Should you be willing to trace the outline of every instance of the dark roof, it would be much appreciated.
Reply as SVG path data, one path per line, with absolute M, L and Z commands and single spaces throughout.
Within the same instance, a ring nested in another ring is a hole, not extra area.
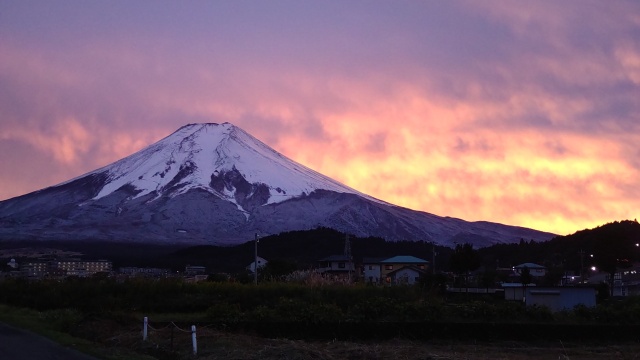
M 378 264 L 387 258 L 377 257 L 364 257 L 362 261 L 363 264 Z
M 380 262 L 383 263 L 391 263 L 410 264 L 426 264 L 429 262 L 426 260 L 422 259 L 412 256 L 394 256 L 396 257 L 389 258 L 382 261 Z
M 532 269 L 545 269 L 545 267 L 544 266 L 533 263 L 524 263 L 514 267 L 514 268 L 519 269 L 527 268 Z
M 317 260 L 320 261 L 348 261 L 352 260 L 347 256 L 345 255 L 333 255 Z

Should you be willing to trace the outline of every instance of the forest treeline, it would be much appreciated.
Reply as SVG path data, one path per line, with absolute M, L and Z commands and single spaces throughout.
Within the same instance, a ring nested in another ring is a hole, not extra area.
M 523 263 L 536 263 L 556 271 L 580 273 L 581 269 L 596 266 L 606 271 L 627 266 L 640 258 L 640 223 L 627 220 L 605 224 L 593 229 L 582 230 L 568 236 L 559 236 L 541 243 L 526 238 L 511 244 L 499 244 L 482 248 L 473 248 L 480 269 L 508 268 Z M 436 272 L 454 271 L 456 261 L 451 262 L 451 256 L 456 253 L 454 248 L 435 245 L 425 241 L 398 241 L 392 242 L 376 237 L 361 238 L 327 228 L 318 228 L 313 230 L 288 232 L 261 238 L 258 245 L 258 254 L 269 261 L 278 259 L 292 264 L 299 270 L 313 268 L 321 258 L 344 253 L 345 239 L 349 238 L 352 256 L 357 265 L 365 258 L 386 258 L 398 255 L 412 255 L 435 263 Z M 182 271 L 187 264 L 205 266 L 210 273 L 222 272 L 235 273 L 243 271 L 254 259 L 254 241 L 249 238 L 246 243 L 235 246 L 200 246 L 182 247 L 178 245 L 165 246 L 134 243 L 56 242 L 24 242 L 2 245 L 15 247 L 42 246 L 82 252 L 86 258 L 112 260 L 115 269 L 122 266 L 161 267 Z
M 474 250 L 477 254 L 478 268 L 488 269 L 507 268 L 528 262 L 542 265 L 548 268 L 579 274 L 580 270 L 594 265 L 608 272 L 613 267 L 625 267 L 640 259 L 640 227 L 638 221 L 627 221 L 609 223 L 593 229 L 582 230 L 568 236 L 558 236 L 546 242 L 537 242 L 526 238 L 511 244 L 499 244 Z M 436 272 L 446 272 L 455 271 L 455 263 L 450 257 L 456 253 L 454 248 L 435 245 L 424 241 L 404 241 L 390 242 L 380 238 L 373 237 L 361 238 L 326 228 L 319 228 L 314 230 L 289 232 L 263 238 L 259 240 L 258 252 L 260 256 L 268 260 L 277 259 L 284 260 L 294 264 L 300 269 L 305 269 L 315 266 L 318 260 L 324 257 L 344 253 L 345 240 L 348 236 L 355 263 L 361 263 L 364 258 L 386 258 L 398 255 L 412 255 L 435 263 Z M 182 249 L 168 254 L 161 259 L 176 266 L 188 262 L 205 266 L 213 271 L 240 271 L 254 259 L 254 244 L 252 240 L 244 244 L 232 247 L 200 246 Z

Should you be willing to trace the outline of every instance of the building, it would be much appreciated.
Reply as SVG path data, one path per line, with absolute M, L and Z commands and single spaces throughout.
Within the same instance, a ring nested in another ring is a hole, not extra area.
M 535 287 L 535 284 L 528 284 L 526 287 L 521 284 L 523 283 L 502 283 L 502 287 L 504 291 L 504 296 L 505 300 L 512 301 L 524 301 L 525 297 L 525 289 L 528 287 Z
M 39 279 L 43 278 L 49 274 L 49 262 L 40 260 L 32 260 L 23 262 L 20 266 L 20 272 L 22 277 L 34 279 Z
M 84 277 L 91 276 L 97 273 L 109 273 L 112 269 L 112 263 L 107 260 L 84 260 L 72 258 L 70 259 L 54 259 L 48 260 L 44 259 L 32 260 L 23 262 L 20 266 L 21 275 L 28 278 L 39 279 L 46 277 L 58 277 L 75 276 Z
M 263 258 L 258 256 L 257 259 L 257 267 L 258 269 L 262 268 L 268 264 L 268 262 L 267 260 Z M 252 273 L 254 273 L 256 268 L 255 260 L 244 268 Z
M 525 291 L 525 304 L 528 306 L 544 306 L 555 312 L 559 311 L 572 309 L 578 305 L 589 307 L 596 307 L 596 289 L 592 287 L 574 286 L 576 287 L 527 287 Z
M 362 277 L 364 282 L 368 284 L 380 284 L 382 280 L 381 279 L 381 262 L 385 258 L 364 258 L 362 264 Z
M 318 265 L 317 272 L 328 278 L 338 281 L 344 281 L 351 282 L 355 274 L 355 267 L 351 257 L 346 255 L 332 255 L 327 257 L 323 258 L 318 261 Z
M 380 264 L 380 278 L 383 279 L 385 284 L 415 284 L 421 276 L 425 275 L 429 262 L 426 260 L 411 256 L 396 256 L 381 261 Z
M 425 270 L 422 270 L 412 266 L 406 266 L 391 272 L 387 274 L 388 283 L 395 285 L 412 285 L 417 283 L 421 277 L 425 274 Z
M 614 274 L 612 295 L 616 297 L 620 297 L 640 295 L 640 263 L 634 263 L 630 268 L 620 269 Z M 596 284 L 603 283 L 610 284 L 610 274 L 597 271 L 590 275 L 587 281 L 590 284 Z
M 107 260 L 97 260 L 93 261 L 76 259 L 57 259 L 49 262 L 49 274 L 53 275 L 68 276 L 75 276 L 84 277 L 93 275 L 97 273 L 108 273 L 112 271 L 112 263 Z
M 154 278 L 167 277 L 171 272 L 171 270 L 167 268 L 150 268 L 128 267 L 119 267 L 119 273 L 127 276 L 134 277 L 141 277 Z
M 202 266 L 188 265 L 185 268 L 184 276 L 188 276 L 203 275 L 206 273 L 206 267 Z
M 533 263 L 524 263 L 513 267 L 514 274 L 517 276 L 521 275 L 523 270 L 526 268 L 528 269 L 531 276 L 534 277 L 539 277 L 537 278 L 544 277 L 546 274 L 546 267 Z

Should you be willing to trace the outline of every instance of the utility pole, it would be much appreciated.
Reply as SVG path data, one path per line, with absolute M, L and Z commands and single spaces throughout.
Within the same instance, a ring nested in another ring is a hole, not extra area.
M 345 245 L 344 254 L 348 261 L 347 263 L 348 269 L 348 280 L 350 284 L 352 281 L 352 266 L 353 268 L 352 262 L 351 247 L 349 239 L 349 234 L 345 235 Z
M 581 262 L 580 271 L 580 282 L 583 283 L 584 283 L 583 274 L 583 270 L 584 266 L 583 265 L 584 251 L 582 248 L 580 251 L 580 258 Z
M 254 262 L 254 284 L 257 285 L 258 283 L 258 243 L 259 241 L 258 234 L 256 231 L 255 236 L 255 243 Z
M 436 257 L 437 253 L 435 249 L 435 243 L 432 243 L 432 271 L 435 276 L 436 272 Z

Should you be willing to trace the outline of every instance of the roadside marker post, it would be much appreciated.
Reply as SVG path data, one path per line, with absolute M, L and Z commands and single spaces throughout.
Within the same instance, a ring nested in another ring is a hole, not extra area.
M 144 317 L 144 319 L 143 324 L 144 322 L 143 329 L 143 341 L 145 341 L 147 340 L 148 328 L 148 317 Z
M 197 348 L 196 331 L 196 326 L 194 325 L 193 324 L 191 328 L 192 334 L 193 354 L 196 355 L 197 355 Z

